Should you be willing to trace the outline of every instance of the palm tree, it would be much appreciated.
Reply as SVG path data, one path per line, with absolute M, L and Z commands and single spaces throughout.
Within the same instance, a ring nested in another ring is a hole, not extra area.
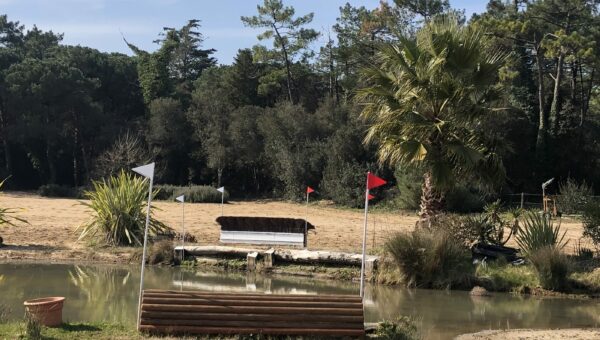
M 498 97 L 499 89 L 495 87 L 498 71 L 505 57 L 504 53 L 491 51 L 490 47 L 486 46 L 484 33 L 471 27 L 460 25 L 456 17 L 449 15 L 435 17 L 419 31 L 414 38 L 400 38 L 399 43 L 385 44 L 379 47 L 374 65 L 365 69 L 364 73 L 369 86 L 358 91 L 357 99 L 363 106 L 362 115 L 370 124 L 364 141 L 378 143 L 378 155 L 381 163 L 388 163 L 393 166 L 417 167 L 424 172 L 419 216 L 424 220 L 436 215 L 443 209 L 445 193 L 458 181 L 475 181 L 487 185 L 500 183 L 504 178 L 504 171 L 501 160 L 478 126 L 482 118 L 495 110 L 494 101 Z

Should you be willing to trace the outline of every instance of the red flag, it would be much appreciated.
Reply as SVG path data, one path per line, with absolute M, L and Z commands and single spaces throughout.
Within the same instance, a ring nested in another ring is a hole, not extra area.
M 375 196 L 370 194 L 368 194 L 368 200 L 370 200 L 374 198 L 375 198 Z
M 381 178 L 372 174 L 369 172 L 368 171 L 367 182 L 367 187 L 369 190 L 380 186 L 386 184 L 387 182 Z
M 309 194 L 315 191 L 314 189 L 309 186 L 307 186 L 306 193 Z

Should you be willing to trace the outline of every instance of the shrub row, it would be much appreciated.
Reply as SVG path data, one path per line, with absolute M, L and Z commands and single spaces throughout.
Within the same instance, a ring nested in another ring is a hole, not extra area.
M 63 198 L 84 198 L 84 188 L 80 187 L 74 187 L 62 185 L 54 184 L 47 184 L 39 187 L 38 192 L 39 195 L 44 197 Z
M 155 197 L 155 199 L 173 201 L 177 197 L 184 194 L 186 202 L 197 203 L 221 203 L 221 193 L 211 186 L 198 185 L 190 186 L 159 185 L 158 185 L 155 185 L 158 192 Z M 229 198 L 229 194 L 226 190 L 223 198 L 226 203 Z

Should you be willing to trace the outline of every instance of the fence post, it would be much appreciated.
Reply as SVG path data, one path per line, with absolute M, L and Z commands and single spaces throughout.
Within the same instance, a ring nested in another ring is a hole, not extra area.
M 520 208 L 523 209 L 524 203 L 524 194 L 522 191 L 521 196 Z

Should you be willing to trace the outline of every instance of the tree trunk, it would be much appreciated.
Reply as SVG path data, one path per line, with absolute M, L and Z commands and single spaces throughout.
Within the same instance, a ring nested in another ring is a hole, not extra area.
M 434 187 L 430 172 L 429 171 L 424 174 L 423 178 L 422 193 L 420 201 L 420 210 L 419 214 L 420 220 L 419 222 L 422 223 L 427 221 L 431 218 L 437 215 L 442 211 L 444 202 L 444 195 Z
M 9 175 L 12 173 L 12 158 L 11 152 L 8 141 L 7 132 L 7 124 L 6 120 L 5 113 L 2 107 L 0 107 L 0 137 L 2 140 L 2 146 L 4 151 L 5 165 L 5 169 Z
M 557 63 L 557 67 L 556 74 L 554 79 L 554 83 L 553 98 L 550 110 L 550 117 L 552 124 L 552 132 L 555 136 L 558 131 L 559 122 L 560 118 L 560 106 L 561 104 L 560 87 L 563 74 L 564 62 L 564 53 L 561 52 L 558 58 Z
M 539 119 L 537 136 L 536 145 L 536 152 L 537 158 L 544 154 L 546 145 L 547 121 L 547 116 L 545 110 L 545 94 L 543 80 L 543 67 L 542 63 L 543 57 L 540 50 L 539 43 L 533 48 L 536 52 L 537 75 L 538 81 L 538 113 Z
M 291 84 L 292 82 L 291 67 L 287 50 L 286 46 L 276 26 L 273 23 L 272 27 L 274 30 L 281 44 L 284 56 L 287 76 L 286 78 L 287 82 L 288 97 L 289 101 L 293 103 L 292 88 Z

